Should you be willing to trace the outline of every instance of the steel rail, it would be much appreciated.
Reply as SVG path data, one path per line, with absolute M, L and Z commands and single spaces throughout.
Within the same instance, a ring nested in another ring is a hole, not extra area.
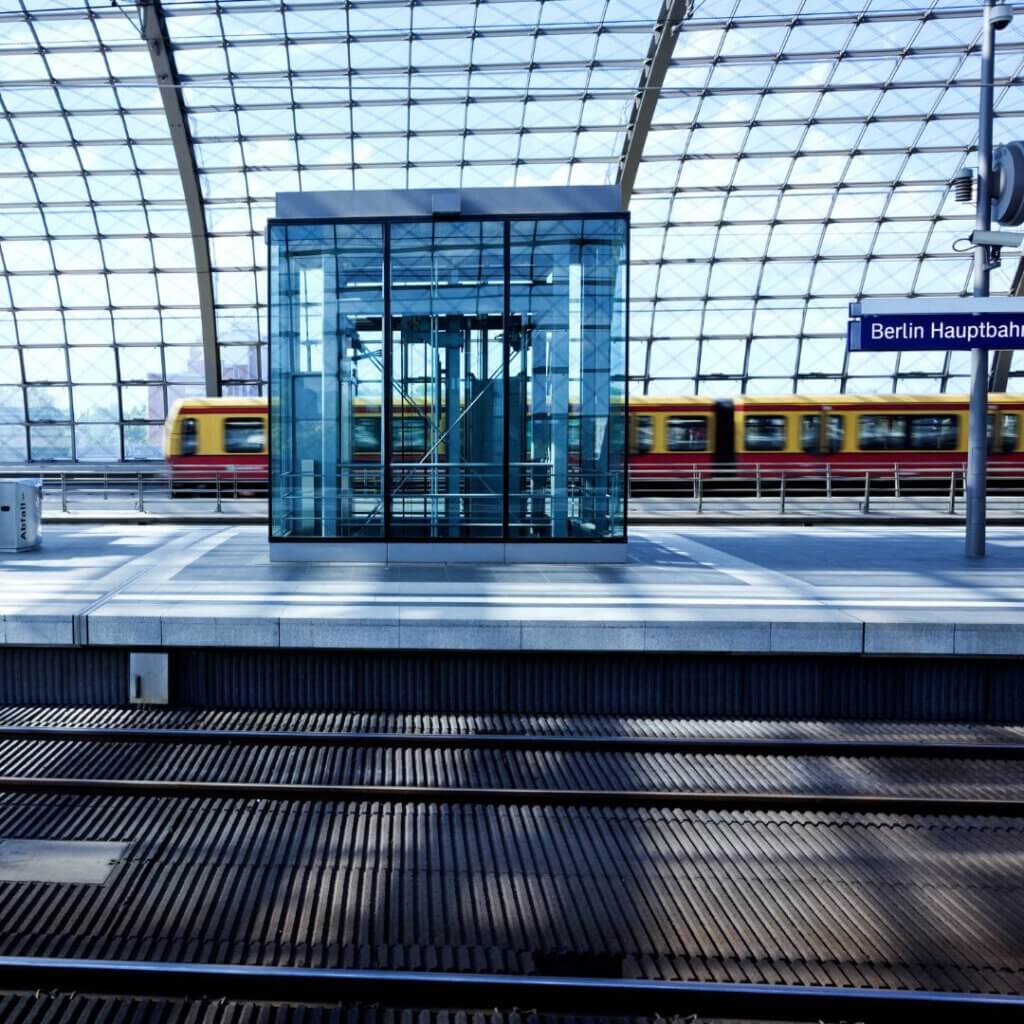
M 1024 800 L 1004 798 L 966 798 L 817 793 L 618 790 L 490 788 L 476 787 L 304 784 L 98 778 L 10 776 L 0 776 L 0 791 L 84 795 L 299 801 L 574 806 L 641 808 L 653 807 L 689 810 L 785 811 L 912 815 L 1024 817 Z
M 364 1001 L 391 1007 L 461 1009 L 524 1007 L 543 1012 L 613 1012 L 631 1015 L 689 1015 L 806 1021 L 841 1018 L 900 1024 L 911 1018 L 936 1022 L 1019 1022 L 1024 1016 L 1024 996 L 980 993 L 610 978 L 397 971 L 198 963 L 186 963 L 0 956 L 0 985 L 14 989 L 58 990 L 136 996 L 181 996 L 331 1003 Z
M 0 726 L 0 741 L 59 741 L 212 745 L 323 747 L 540 750 L 545 751 L 759 755 L 783 756 L 826 756 L 864 758 L 885 757 L 936 759 L 997 760 L 1024 760 L 1024 737 L 1019 741 L 994 742 L 915 740 L 669 736 L 581 735 L 501 733 L 474 733 L 341 732 L 144 727 Z

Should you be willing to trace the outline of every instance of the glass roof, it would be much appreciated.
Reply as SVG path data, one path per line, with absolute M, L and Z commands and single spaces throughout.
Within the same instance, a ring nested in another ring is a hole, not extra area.
M 0 462 L 39 459 L 113 460 L 159 456 L 161 443 L 160 421 L 173 398 L 204 389 L 197 287 L 190 230 L 183 206 L 182 188 L 148 52 L 133 21 L 106 3 L 94 17 L 81 4 L 46 0 L 47 15 L 34 13 L 38 5 L 5 0 L 0 5 L 0 398 Z
M 969 353 L 844 353 L 847 304 L 858 297 L 967 294 L 972 262 L 952 247 L 973 228 L 973 206 L 955 205 L 947 184 L 976 146 L 980 7 L 899 0 L 703 0 L 682 28 L 648 137 L 632 198 L 632 369 L 635 391 L 652 394 L 863 393 L 966 391 Z M 1024 135 L 1020 78 L 1024 49 L 1019 20 L 998 37 L 995 140 L 1004 141 Z M 992 293 L 1007 293 L 1017 259 L 1011 255 L 991 279 Z
M 183 179 L 137 5 L 125 0 L 0 0 L 0 464 L 30 457 L 108 461 L 159 456 L 162 418 L 173 398 L 206 391 L 193 231 L 208 234 L 222 393 L 259 394 L 266 374 L 265 224 L 276 192 L 288 190 L 613 183 L 616 179 L 661 0 L 169 0 L 160 3 L 201 198 L 200 224 L 190 223 Z M 633 190 L 631 372 L 635 394 L 692 394 L 965 391 L 966 355 L 845 354 L 846 304 L 857 296 L 960 295 L 969 286 L 970 260 L 952 247 L 971 230 L 972 209 L 952 202 L 946 182 L 971 156 L 976 131 L 978 6 L 894 0 L 697 0 L 676 41 Z M 1020 85 L 1024 45 L 1020 18 L 998 38 L 996 142 L 1024 136 Z M 1016 257 L 993 275 L 993 293 L 1008 290 Z

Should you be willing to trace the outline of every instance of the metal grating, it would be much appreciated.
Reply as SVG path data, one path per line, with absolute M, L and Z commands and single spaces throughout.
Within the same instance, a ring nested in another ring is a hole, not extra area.
M 91 705 L 127 705 L 128 652 L 116 649 L 91 648 L 31 647 L 18 648 L 0 645 L 0 701 L 12 704 Z
M 183 706 L 378 712 L 417 712 L 798 718 L 972 722 L 1024 722 L 1024 687 L 1017 662 L 996 660 L 749 656 L 502 654 L 421 653 L 414 658 L 390 652 L 302 652 L 182 650 L 172 652 L 170 666 L 172 703 Z
M 132 845 L 104 888 L 1 883 L 0 955 L 12 955 L 534 974 L 550 955 L 619 958 L 623 977 L 1024 993 L 1020 937 L 1022 824 L 1010 819 L 574 808 L 450 806 L 415 803 L 307 803 L 5 794 L 0 799 L 0 833 L 35 838 L 118 840 Z

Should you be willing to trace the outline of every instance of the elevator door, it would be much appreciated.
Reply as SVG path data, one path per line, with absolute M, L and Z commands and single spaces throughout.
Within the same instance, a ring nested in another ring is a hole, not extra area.
M 503 344 L 504 270 L 503 225 L 493 222 L 394 224 L 391 237 L 391 312 L 390 337 L 392 433 L 389 467 L 391 536 L 408 539 L 449 538 L 498 539 L 502 538 L 504 438 Z

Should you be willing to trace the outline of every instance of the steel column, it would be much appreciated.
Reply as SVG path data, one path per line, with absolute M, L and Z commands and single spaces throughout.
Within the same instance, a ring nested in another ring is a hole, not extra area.
M 971 352 L 971 372 L 967 471 L 965 483 L 966 499 L 966 556 L 974 558 L 985 557 L 985 545 L 988 369 L 988 352 L 982 348 L 973 348 Z M 983 17 L 981 71 L 979 103 L 978 179 L 975 230 L 987 233 L 991 228 L 991 179 L 994 79 L 994 31 L 991 0 L 987 0 Z M 974 298 L 989 297 L 990 250 L 988 245 L 979 244 L 974 247 Z
M 191 233 L 199 295 L 206 389 L 209 396 L 217 396 L 221 394 L 220 363 L 217 337 L 209 239 L 206 225 L 204 205 L 186 111 L 168 32 L 160 0 L 138 0 L 142 19 L 142 31 L 148 48 L 168 125 L 183 190 Z
M 690 0 L 664 0 L 658 16 L 628 122 L 622 154 L 620 158 L 617 179 L 621 192 L 623 209 L 627 208 L 634 186 L 639 164 L 656 107 L 683 20 L 691 13 Z

